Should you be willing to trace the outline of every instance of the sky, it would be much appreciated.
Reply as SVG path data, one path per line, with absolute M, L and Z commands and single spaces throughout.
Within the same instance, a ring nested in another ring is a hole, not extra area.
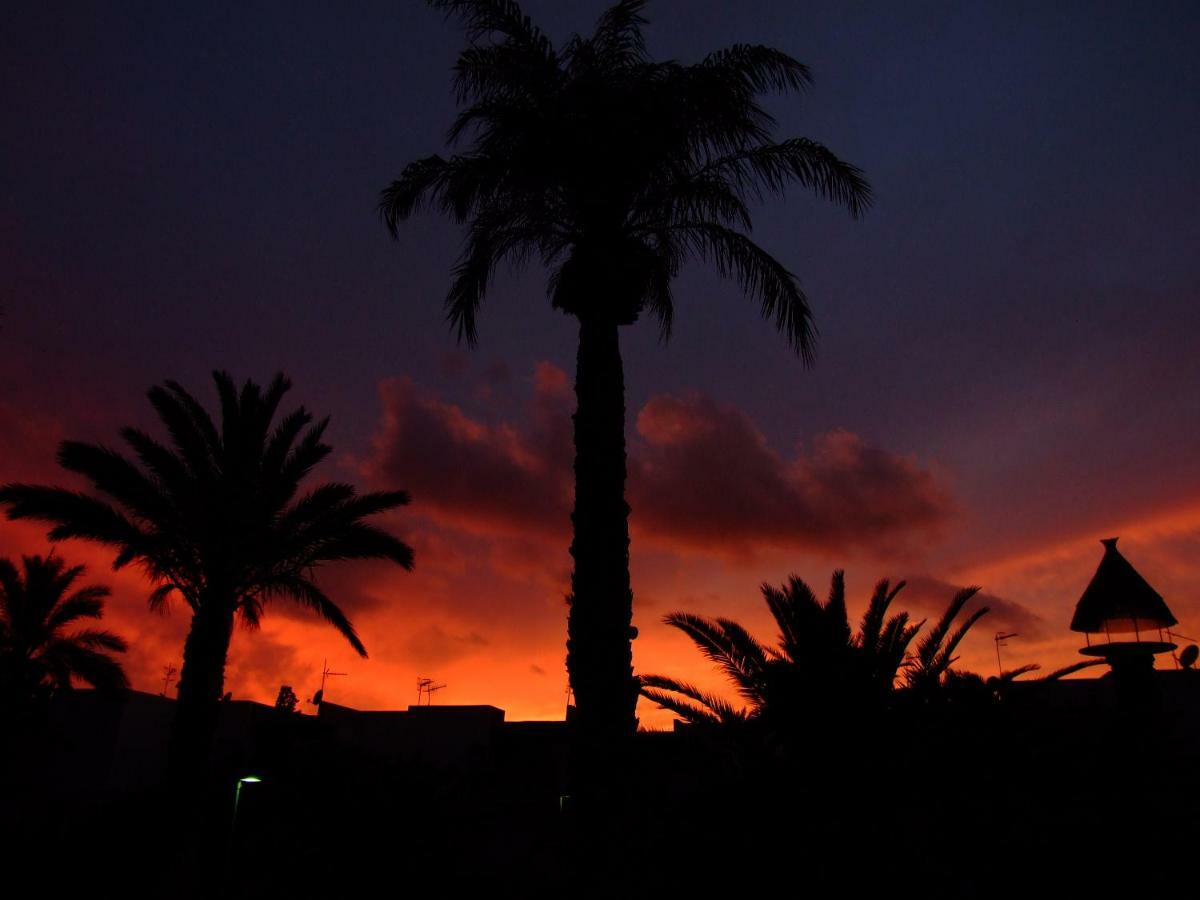
M 811 66 L 816 84 L 804 96 L 771 99 L 780 137 L 813 137 L 866 171 L 877 201 L 861 221 L 799 190 L 755 208 L 755 238 L 801 277 L 821 333 L 816 367 L 807 371 L 735 286 L 698 264 L 679 277 L 674 336 L 662 345 L 652 322 L 624 329 L 637 670 L 723 686 L 689 641 L 660 622 L 675 609 L 739 619 L 766 640 L 775 636 L 758 587 L 797 574 L 823 593 L 834 568 L 844 568 L 855 616 L 880 577 L 909 581 L 895 603 L 920 618 L 937 616 L 958 587 L 978 584 L 991 610 L 963 644 L 960 666 L 994 674 L 996 631 L 1013 631 L 1002 664 L 1054 667 L 1079 659 L 1067 622 L 1110 536 L 1171 605 L 1185 634 L 1200 634 L 1200 207 L 1200 14 L 1193 3 L 881 3 L 655 0 L 646 34 L 653 55 L 689 62 L 730 43 L 769 43 Z M 563 716 L 575 325 L 546 302 L 543 271 L 501 274 L 485 303 L 476 350 L 457 345 L 441 309 L 462 232 L 434 215 L 413 219 L 392 242 L 374 211 L 379 191 L 413 159 L 441 150 L 454 111 L 450 69 L 464 39 L 458 26 L 413 0 L 402 3 L 23 4 L 9 11 L 0 38 L 0 92 L 6 135 L 0 150 L 0 480 L 72 484 L 53 462 L 63 438 L 116 443 L 122 425 L 155 426 L 145 390 L 173 378 L 211 402 L 213 369 L 263 382 L 282 369 L 295 382 L 287 402 L 330 417 L 334 453 L 319 477 L 411 491 L 413 503 L 386 522 L 416 548 L 414 573 L 368 563 L 327 568 L 320 581 L 352 617 L 371 654 L 361 661 L 330 628 L 285 605 L 269 609 L 260 631 L 236 631 L 226 673 L 234 696 L 270 701 L 284 682 L 310 698 L 325 660 L 337 672 L 328 699 L 362 708 L 399 708 L 415 701 L 418 675 L 445 682 L 438 703 L 493 703 L 515 720 Z M 179 665 L 187 610 L 151 614 L 139 574 L 110 571 L 111 552 L 72 541 L 54 549 L 115 591 L 104 622 L 131 640 L 126 666 L 136 688 L 161 691 L 164 666 Z M 603 2 L 527 0 L 523 7 L 556 40 L 591 28 Z M 44 528 L 0 521 L 0 556 L 48 551 Z M 642 724 L 662 728 L 670 718 L 642 701 Z

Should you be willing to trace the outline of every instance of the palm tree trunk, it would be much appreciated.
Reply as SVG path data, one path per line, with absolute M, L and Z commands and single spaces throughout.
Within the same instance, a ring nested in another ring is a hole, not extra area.
M 218 723 L 226 659 L 232 632 L 234 604 L 206 598 L 194 614 L 190 631 L 185 642 L 175 715 L 172 726 L 168 759 L 170 779 L 178 787 L 188 783 L 199 786 L 204 776 L 213 737 Z
M 628 505 L 625 500 L 626 465 L 624 387 L 617 322 L 581 316 L 576 380 L 577 410 L 573 418 L 575 445 L 575 498 L 571 552 L 574 561 L 568 625 L 567 666 L 575 700 L 578 731 L 589 740 L 605 742 L 634 732 L 637 689 L 632 667 L 632 596 L 629 571 Z

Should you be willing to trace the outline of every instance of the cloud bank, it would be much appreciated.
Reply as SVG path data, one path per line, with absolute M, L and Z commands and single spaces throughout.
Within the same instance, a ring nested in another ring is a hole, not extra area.
M 869 550 L 885 556 L 900 553 L 915 540 L 936 536 L 954 510 L 949 494 L 919 462 L 873 445 L 850 431 L 829 431 L 786 453 L 772 447 L 758 426 L 741 410 L 696 393 L 654 396 L 634 415 L 628 450 L 628 493 L 635 536 L 681 551 L 744 557 L 760 549 L 840 551 Z M 373 482 L 405 487 L 414 495 L 414 510 L 476 533 L 500 531 L 563 540 L 568 533 L 573 481 L 570 414 L 574 403 L 565 372 L 542 362 L 531 379 L 532 395 L 521 418 L 496 422 L 473 416 L 403 378 L 386 381 L 381 388 L 383 411 L 372 454 L 362 469 Z

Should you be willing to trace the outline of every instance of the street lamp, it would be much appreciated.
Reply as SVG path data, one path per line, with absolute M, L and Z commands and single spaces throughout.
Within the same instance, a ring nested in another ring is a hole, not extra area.
M 232 846 L 236 833 L 237 819 L 240 800 L 240 795 L 244 785 L 261 783 L 262 779 L 259 776 L 250 775 L 238 778 L 235 791 L 235 798 L 231 828 L 231 834 L 230 841 Z

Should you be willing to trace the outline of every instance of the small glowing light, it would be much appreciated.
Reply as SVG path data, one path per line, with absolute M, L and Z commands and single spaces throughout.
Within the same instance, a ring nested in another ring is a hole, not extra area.
M 259 777 L 255 776 L 247 776 L 239 779 L 239 783 L 259 783 L 263 780 Z

